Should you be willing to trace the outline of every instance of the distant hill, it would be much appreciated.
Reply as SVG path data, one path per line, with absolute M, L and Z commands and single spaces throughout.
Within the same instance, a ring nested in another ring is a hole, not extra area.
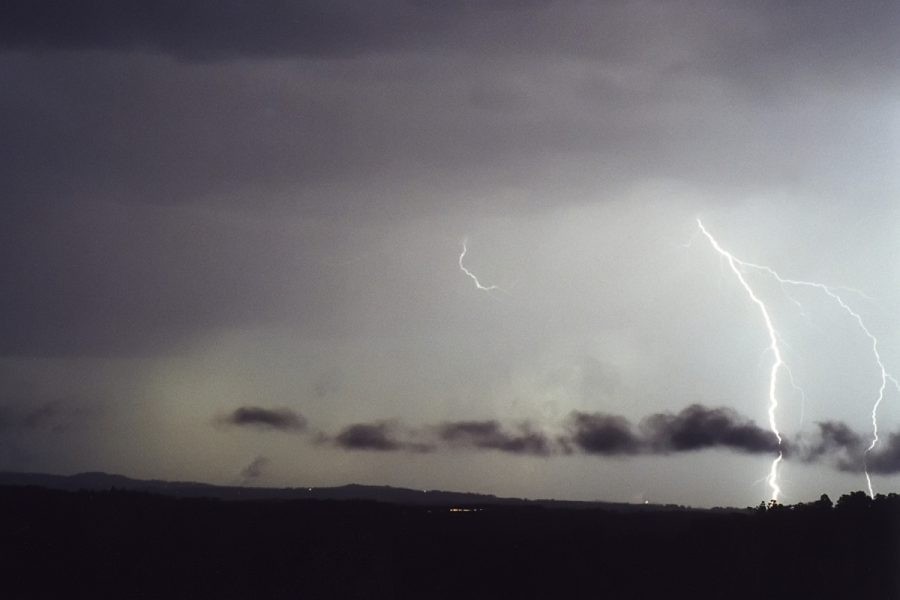
M 284 500 L 307 499 L 332 500 L 365 500 L 413 506 L 538 506 L 550 508 L 591 509 L 600 508 L 622 512 L 676 510 L 686 510 L 683 506 L 672 505 L 637 504 L 539 499 L 503 498 L 492 495 L 434 490 L 417 490 L 402 488 L 353 484 L 335 487 L 305 487 L 289 488 L 222 486 L 193 482 L 172 482 L 161 480 L 139 480 L 120 475 L 97 472 L 87 472 L 69 476 L 32 473 L 0 472 L 0 486 L 30 486 L 71 491 L 100 491 L 113 489 L 146 492 L 175 497 L 196 498 L 211 498 L 225 500 Z

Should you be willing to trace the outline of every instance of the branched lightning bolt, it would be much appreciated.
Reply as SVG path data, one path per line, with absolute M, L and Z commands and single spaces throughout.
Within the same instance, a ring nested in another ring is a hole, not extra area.
M 865 452 L 866 456 L 875 448 L 879 440 L 877 413 L 885 395 L 889 380 L 900 392 L 900 386 L 897 381 L 887 370 L 884 364 L 880 353 L 878 340 L 864 322 L 860 314 L 855 311 L 836 293 L 836 289 L 820 283 L 784 278 L 773 269 L 766 266 L 749 263 L 744 263 L 744 266 L 762 271 L 768 274 L 781 284 L 813 288 L 822 292 L 837 303 L 849 316 L 855 320 L 859 328 L 868 339 L 871 344 L 873 357 L 880 373 L 880 384 L 876 399 L 871 410 L 872 432 L 872 440 Z M 874 498 L 874 492 L 868 468 L 864 465 L 869 496 Z M 846 291 L 860 293 L 850 289 Z
M 467 252 L 467 244 L 466 240 L 463 240 L 462 245 L 462 251 L 458 259 L 458 263 L 461 270 L 464 273 L 473 280 L 477 289 L 485 291 L 501 290 L 500 286 L 492 285 L 486 286 L 481 284 L 476 275 L 475 275 L 464 266 L 463 260 Z
M 838 290 L 856 294 L 871 301 L 871 298 L 861 291 L 850 288 L 828 286 L 822 283 L 786 278 L 770 267 L 742 261 L 724 252 L 698 220 L 699 227 L 716 249 L 729 259 L 729 263 L 749 293 L 750 291 L 739 269 L 735 270 L 735 265 L 764 272 L 780 284 L 782 288 L 786 285 L 816 289 L 830 298 L 848 315 L 856 322 L 859 329 L 871 343 L 872 353 L 880 375 L 880 386 L 871 412 L 872 432 L 872 440 L 865 452 L 866 458 L 877 445 L 879 441 L 877 412 L 884 399 L 889 381 L 900 393 L 900 382 L 887 370 L 880 353 L 878 340 L 865 323 L 859 313 L 853 310 L 837 292 Z M 874 498 L 874 491 L 867 465 L 863 463 L 869 495 Z M 802 310 L 802 306 L 797 300 L 786 294 L 790 300 Z M 795 387 L 792 374 L 788 371 L 792 383 Z
M 785 365 L 780 348 L 778 336 L 766 305 L 756 294 L 744 276 L 738 265 L 745 266 L 743 262 L 738 260 L 730 253 L 722 248 L 716 240 L 706 229 L 700 219 L 697 219 L 698 226 L 703 234 L 709 241 L 713 248 L 727 261 L 730 268 L 752 301 L 759 309 L 764 321 L 770 341 L 770 349 L 774 358 L 770 371 L 768 400 L 768 413 L 770 429 L 775 436 L 780 449 L 782 442 L 782 437 L 779 431 L 776 420 L 776 412 L 779 405 L 777 395 L 778 374 Z M 779 450 L 778 457 L 773 461 L 766 480 L 771 490 L 771 499 L 776 502 L 781 492 L 778 482 L 778 467 L 783 458 L 783 451 Z

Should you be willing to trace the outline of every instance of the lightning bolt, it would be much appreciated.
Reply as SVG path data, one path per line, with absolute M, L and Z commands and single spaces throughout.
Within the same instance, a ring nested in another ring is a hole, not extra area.
M 459 268 L 463 273 L 473 280 L 477 289 L 484 291 L 502 290 L 499 286 L 493 285 L 486 286 L 481 284 L 477 276 L 467 269 L 464 265 L 463 261 L 467 251 L 467 244 L 466 240 L 463 240 L 462 245 L 462 251 L 458 259 Z
M 776 438 L 780 449 L 783 441 L 776 422 L 776 414 L 779 404 L 777 394 L 778 375 L 782 368 L 786 369 L 779 343 L 779 339 L 766 304 L 758 297 L 746 279 L 739 265 L 747 266 L 723 248 L 704 226 L 701 220 L 697 218 L 697 223 L 701 231 L 716 251 L 724 258 L 753 303 L 758 307 L 763 318 L 770 342 L 769 348 L 774 358 L 770 371 L 768 401 L 768 414 L 770 429 Z M 771 499 L 777 502 L 781 489 L 778 483 L 778 468 L 783 458 L 783 451 L 779 450 L 778 456 L 773 461 L 766 481 L 771 490 Z
M 878 340 L 865 323 L 859 313 L 853 310 L 835 290 L 844 288 L 834 288 L 821 283 L 785 278 L 770 267 L 744 262 L 744 266 L 762 271 L 768 274 L 781 284 L 812 288 L 822 292 L 831 299 L 847 314 L 856 322 L 860 330 L 870 342 L 874 359 L 880 374 L 880 384 L 876 398 L 871 411 L 872 432 L 872 440 L 865 452 L 866 458 L 879 442 L 877 412 L 884 399 L 889 381 L 900 391 L 900 384 L 887 370 L 880 354 Z M 865 476 L 870 497 L 874 498 L 874 491 L 867 465 L 864 463 Z M 860 293 L 864 298 L 868 296 L 854 290 L 846 290 L 856 293 Z
M 871 344 L 872 354 L 880 376 L 880 385 L 871 411 L 872 439 L 865 452 L 866 459 L 879 443 L 878 414 L 879 407 L 884 400 L 889 381 L 899 393 L 900 391 L 900 382 L 887 370 L 879 350 L 879 341 L 865 323 L 861 315 L 857 312 L 838 294 L 838 290 L 849 292 L 870 300 L 872 299 L 861 291 L 849 288 L 828 286 L 823 283 L 786 278 L 770 267 L 739 260 L 726 252 L 720 247 L 698 219 L 698 224 L 702 232 L 710 241 L 718 252 L 729 259 L 729 263 L 748 292 L 753 295 L 742 274 L 735 265 L 764 272 L 778 282 L 782 287 L 789 286 L 812 288 L 824 294 L 833 301 L 849 316 L 855 321 L 859 329 Z M 869 495 L 874 498 L 874 491 L 867 464 L 864 459 L 864 469 Z M 773 409 L 777 407 L 777 400 L 770 393 L 770 419 L 774 432 Z M 770 473 L 770 479 L 774 481 L 779 456 Z M 785 292 L 789 299 L 803 311 L 802 305 Z M 793 380 L 793 376 L 788 369 L 792 386 L 798 389 Z M 783 363 L 780 367 L 788 368 Z M 773 377 L 778 374 L 773 370 Z M 801 389 L 801 396 L 806 399 Z M 771 325 L 768 318 L 767 326 Z M 770 336 L 774 330 L 770 329 Z M 771 406 L 774 400 L 775 406 Z

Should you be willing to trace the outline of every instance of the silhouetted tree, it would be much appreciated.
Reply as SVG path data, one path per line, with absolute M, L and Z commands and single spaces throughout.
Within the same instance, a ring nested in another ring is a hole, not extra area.
M 813 504 L 818 508 L 829 510 L 833 508 L 833 503 L 827 494 L 822 494 L 819 500 Z
M 860 513 L 870 508 L 872 504 L 872 499 L 865 493 L 861 491 L 856 491 L 842 496 L 837 500 L 836 508 L 844 512 L 851 512 Z

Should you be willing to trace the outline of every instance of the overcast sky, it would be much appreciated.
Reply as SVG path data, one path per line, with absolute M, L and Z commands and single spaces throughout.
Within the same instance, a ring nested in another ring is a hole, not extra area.
M 782 500 L 793 503 L 865 488 L 860 454 L 872 437 L 871 411 L 882 381 L 870 340 L 846 311 L 819 290 L 779 285 L 761 271 L 746 270 L 747 280 L 768 307 L 799 393 L 782 372 L 776 417 L 786 443 L 779 449 L 768 423 L 769 339 L 760 310 L 698 228 L 697 217 L 730 253 L 790 277 L 833 285 L 873 333 L 887 371 L 900 374 L 900 8 L 894 2 L 436 1 L 7 0 L 0 12 L 0 274 L 0 469 L 70 473 L 97 469 L 139 477 L 296 486 L 367 483 L 536 497 L 745 506 L 770 497 L 764 476 L 780 450 Z M 878 412 L 881 442 L 868 457 L 875 492 L 900 491 L 900 394 L 890 384 Z M 457 263 L 466 241 L 464 265 L 490 291 L 479 289 Z

